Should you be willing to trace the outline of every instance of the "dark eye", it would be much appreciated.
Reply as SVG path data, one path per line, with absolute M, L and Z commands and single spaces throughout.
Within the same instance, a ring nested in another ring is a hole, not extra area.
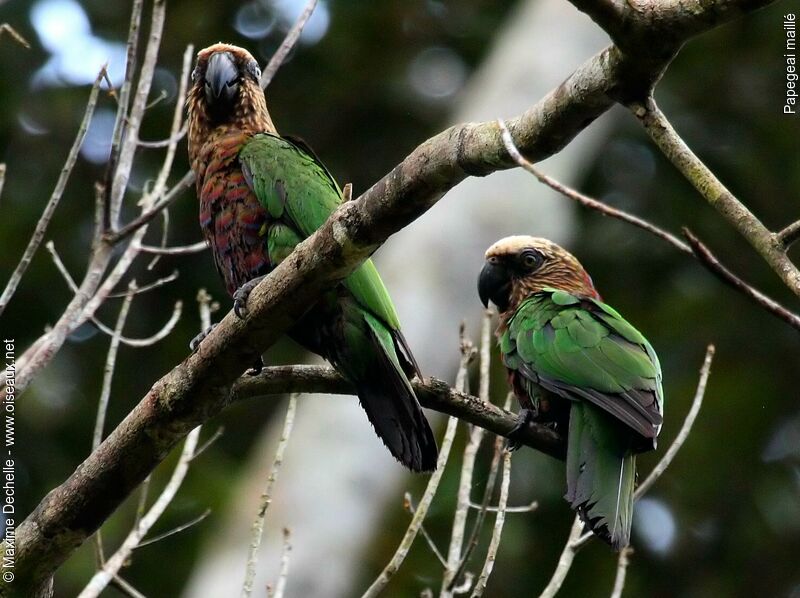
M 247 65 L 247 72 L 254 78 L 256 82 L 260 82 L 261 75 L 261 71 L 256 61 L 252 59 Z
M 521 253 L 520 257 L 520 261 L 522 265 L 525 269 L 530 271 L 534 270 L 540 266 L 542 262 L 542 258 L 541 254 L 533 250 L 526 250 Z

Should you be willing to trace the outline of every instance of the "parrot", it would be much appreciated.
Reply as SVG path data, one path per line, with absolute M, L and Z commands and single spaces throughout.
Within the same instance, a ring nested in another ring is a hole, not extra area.
M 244 318 L 247 296 L 257 283 L 293 251 L 294 247 L 321 226 L 342 201 L 342 192 L 328 170 L 301 140 L 279 135 L 268 111 L 258 63 L 246 49 L 220 42 L 198 52 L 187 99 L 189 160 L 196 179 L 200 226 L 237 315 Z M 287 333 L 303 347 L 325 358 L 355 387 L 360 403 L 379 438 L 399 462 L 414 472 L 434 471 L 439 453 L 435 439 L 408 378 L 419 374 L 419 368 L 403 335 L 396 309 L 371 259 L 366 261 L 336 287 L 323 295 Z
M 550 426 L 566 436 L 566 499 L 588 528 L 618 552 L 630 543 L 637 454 L 655 449 L 663 418 L 662 372 L 657 355 L 648 340 L 609 305 L 603 302 L 588 273 L 572 254 L 548 239 L 519 235 L 498 240 L 485 252 L 485 261 L 478 278 L 478 294 L 484 306 L 494 302 L 500 315 L 496 335 L 511 387 L 520 404 L 519 422 L 510 436 L 511 440 L 530 420 Z

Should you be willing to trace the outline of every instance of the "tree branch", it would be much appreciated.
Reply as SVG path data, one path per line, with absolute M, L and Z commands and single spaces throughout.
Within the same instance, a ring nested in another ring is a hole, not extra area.
M 794 294 L 800 297 L 800 271 L 788 258 L 781 243 L 777 239 L 752 212 L 733 195 L 692 151 L 674 129 L 651 97 L 644 104 L 634 103 L 630 105 L 630 109 L 641 122 L 652 139 L 662 152 L 699 192 L 754 248 Z

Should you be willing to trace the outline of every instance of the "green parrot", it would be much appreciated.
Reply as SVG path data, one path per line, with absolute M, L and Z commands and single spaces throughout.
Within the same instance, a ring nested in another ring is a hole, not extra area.
M 316 231 L 339 205 L 343 194 L 329 172 L 303 142 L 279 136 L 267 110 L 258 64 L 245 49 L 225 44 L 216 44 L 200 51 L 187 101 L 189 120 L 189 155 L 195 178 L 200 207 L 200 224 L 217 269 L 234 301 L 234 311 L 241 316 L 251 289 L 280 262 L 287 257 L 298 243 Z M 306 348 L 328 359 L 356 387 L 360 402 L 379 437 L 398 460 L 414 472 L 435 470 L 438 453 L 435 440 L 408 378 L 420 372 L 400 329 L 400 322 L 386 288 L 371 260 L 367 261 L 334 289 L 326 293 L 289 331 L 290 336 Z
M 566 500 L 593 532 L 617 550 L 629 545 L 636 474 L 636 453 L 655 449 L 663 418 L 662 374 L 656 353 L 645 337 L 600 298 L 589 275 L 575 257 L 552 241 L 528 236 L 514 236 L 502 239 L 489 248 L 478 282 L 479 297 L 485 306 L 492 301 L 501 313 L 497 336 L 511 386 L 521 405 L 519 430 L 530 420 L 551 425 L 567 437 L 566 477 L 567 485 Z

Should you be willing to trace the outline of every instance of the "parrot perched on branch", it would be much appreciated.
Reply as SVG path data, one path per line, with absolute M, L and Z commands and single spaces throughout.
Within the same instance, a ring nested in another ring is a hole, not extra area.
M 202 232 L 212 251 L 214 263 L 234 301 L 234 311 L 241 316 L 250 290 L 294 249 L 295 245 L 316 231 L 339 205 L 343 194 L 329 172 L 302 142 L 279 136 L 268 112 L 257 62 L 244 48 L 218 43 L 199 52 L 187 101 L 189 118 L 189 156 L 196 179 Z M 394 457 L 414 472 L 435 470 L 438 452 L 433 434 L 407 378 L 419 370 L 400 329 L 399 319 L 386 289 L 370 259 L 337 286 L 325 294 L 289 331 L 290 336 L 306 348 L 326 358 L 356 387 L 360 402 L 376 432 Z
M 588 274 L 573 255 L 549 240 L 525 236 L 512 236 L 499 241 L 488 249 L 478 283 L 479 297 L 486 307 L 491 300 L 501 313 L 497 334 L 503 361 L 508 371 L 510 383 L 521 405 L 519 430 L 530 420 L 555 426 L 567 439 L 567 501 L 591 530 L 617 550 L 629 545 L 637 453 L 654 449 L 663 419 L 662 375 L 658 359 L 648 340 L 612 308 L 603 302 Z

